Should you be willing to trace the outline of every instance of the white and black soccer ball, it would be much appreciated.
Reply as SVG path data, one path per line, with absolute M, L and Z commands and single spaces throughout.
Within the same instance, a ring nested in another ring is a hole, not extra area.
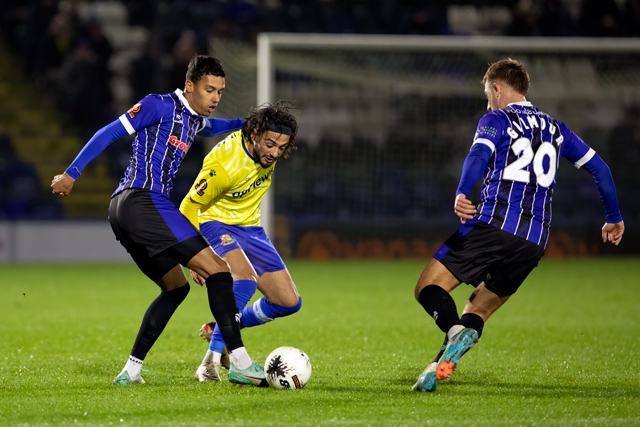
M 310 360 L 305 352 L 297 348 L 289 346 L 283 346 L 272 351 L 267 358 L 264 365 L 266 379 L 271 386 L 277 389 L 286 390 L 303 388 L 309 380 L 312 372 L 312 368 Z

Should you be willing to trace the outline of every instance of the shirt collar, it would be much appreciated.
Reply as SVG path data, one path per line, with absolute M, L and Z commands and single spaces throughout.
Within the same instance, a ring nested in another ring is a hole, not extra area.
M 200 116 L 200 114 L 199 114 L 192 109 L 183 94 L 183 91 L 180 89 L 176 89 L 174 93 L 175 93 L 183 104 L 191 113 L 191 114 Z
M 515 102 L 507 104 L 509 105 L 515 105 L 526 106 L 530 107 L 533 106 L 531 102 L 527 101 L 523 101 L 519 102 Z

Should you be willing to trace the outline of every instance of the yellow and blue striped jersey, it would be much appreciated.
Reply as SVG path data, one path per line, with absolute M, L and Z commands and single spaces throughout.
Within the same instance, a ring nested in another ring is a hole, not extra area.
M 241 131 L 235 131 L 215 146 L 203 161 L 203 166 L 188 194 L 184 198 L 180 206 L 180 211 L 199 229 L 199 224 L 211 221 L 217 221 L 230 225 L 253 226 L 260 225 L 260 202 L 271 184 L 271 178 L 276 162 L 266 168 L 262 167 L 252 156 L 248 150 Z

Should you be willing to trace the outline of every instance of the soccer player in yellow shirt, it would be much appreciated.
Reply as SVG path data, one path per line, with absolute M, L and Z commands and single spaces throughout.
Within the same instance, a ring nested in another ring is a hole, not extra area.
M 279 101 L 253 110 L 243 123 L 241 130 L 234 132 L 214 147 L 204 160 L 202 168 L 191 189 L 180 205 L 180 210 L 203 234 L 217 253 L 229 264 L 234 282 L 234 291 L 240 315 L 240 327 L 256 326 L 295 313 L 301 308 L 302 300 L 282 259 L 260 225 L 260 203 L 271 184 L 273 172 L 278 158 L 282 156 L 287 157 L 293 151 L 297 130 L 297 123 L 290 111 L 290 103 Z M 225 343 L 216 324 L 213 332 L 209 348 L 195 375 L 200 382 L 220 381 L 220 366 L 228 363 L 222 357 Z M 245 307 L 257 289 L 261 290 L 264 297 Z M 203 279 L 192 269 L 191 276 L 198 283 L 203 283 Z

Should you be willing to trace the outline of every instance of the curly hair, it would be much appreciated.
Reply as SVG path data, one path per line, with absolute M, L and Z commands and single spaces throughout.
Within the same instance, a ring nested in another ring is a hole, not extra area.
M 290 111 L 294 109 L 293 104 L 287 101 L 276 101 L 278 102 L 264 104 L 252 110 L 242 125 L 242 134 L 248 140 L 250 140 L 251 134 L 255 132 L 258 136 L 276 128 L 289 128 L 291 132 L 289 142 L 284 151 L 283 155 L 286 159 L 295 148 L 295 143 L 298 127 L 296 119 Z

